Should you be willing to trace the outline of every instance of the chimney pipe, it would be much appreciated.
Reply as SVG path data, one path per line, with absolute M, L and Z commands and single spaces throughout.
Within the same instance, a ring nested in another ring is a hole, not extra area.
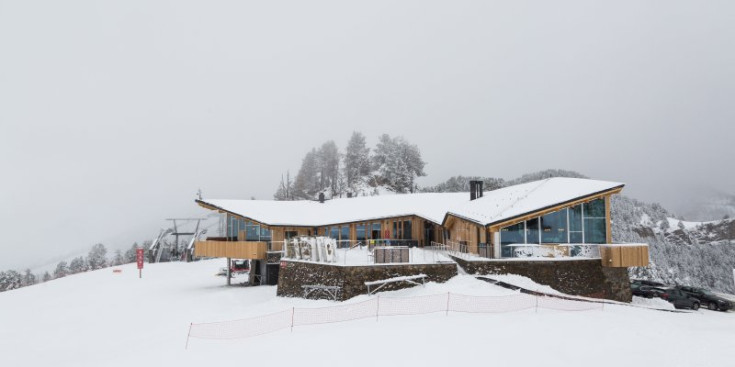
M 325 197 L 324 193 L 319 193 L 319 201 L 320 203 L 324 203 L 325 201 Z
M 470 180 L 470 199 L 471 201 L 481 197 L 483 197 L 483 181 L 476 180 L 472 180 L 471 182 Z

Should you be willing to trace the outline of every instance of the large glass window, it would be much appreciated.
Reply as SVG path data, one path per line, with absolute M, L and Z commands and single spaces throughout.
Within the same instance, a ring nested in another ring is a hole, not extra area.
M 567 208 L 559 211 L 547 214 L 541 217 L 542 243 L 568 243 L 567 232 Z
M 576 244 L 584 242 L 583 234 L 582 217 L 582 204 L 569 208 L 569 229 L 570 243 L 574 243 Z
M 407 221 L 403 221 L 403 239 L 411 240 L 412 238 L 412 222 L 409 220 L 405 220 Z
M 342 226 L 341 229 L 341 240 L 343 241 L 350 240 L 350 233 L 349 226 Z
M 534 218 L 526 221 L 526 243 L 532 244 L 536 244 L 540 243 L 539 230 L 539 218 Z
M 251 222 L 247 222 L 246 229 L 246 241 L 259 241 L 260 227 L 257 225 Z
M 268 229 L 264 227 L 261 227 L 260 230 L 260 240 L 263 241 L 270 241 L 271 239 L 271 231 Z
M 331 227 L 330 228 L 330 232 L 329 237 L 336 240 L 339 240 L 339 227 L 335 226 Z
M 366 234 L 366 228 L 365 224 L 356 224 L 356 240 L 361 241 L 365 241 L 367 237 Z
M 606 242 L 606 225 L 605 206 L 604 199 L 597 199 L 583 204 L 584 216 L 584 238 L 586 243 L 593 243 L 598 244 Z
M 509 226 L 501 229 L 500 233 L 501 241 L 501 257 L 512 257 L 512 244 L 524 244 L 524 223 L 522 222 L 515 225 Z

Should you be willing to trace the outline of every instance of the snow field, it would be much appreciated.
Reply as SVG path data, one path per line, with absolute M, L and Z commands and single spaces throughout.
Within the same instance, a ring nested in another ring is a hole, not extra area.
M 371 297 L 361 296 L 342 303 L 275 297 L 275 287 L 225 287 L 223 278 L 214 276 L 224 260 L 212 260 L 193 263 L 146 264 L 142 279 L 138 279 L 134 264 L 123 266 L 123 274 L 114 274 L 108 269 L 76 275 L 0 294 L 0 364 L 4 366 L 111 366 L 156 365 L 197 366 L 240 362 L 247 365 L 334 365 L 365 366 L 406 364 L 435 366 L 459 363 L 491 362 L 495 365 L 581 366 L 586 365 L 608 366 L 654 364 L 681 366 L 729 365 L 735 358 L 735 314 L 704 311 L 688 313 L 673 313 L 606 304 L 603 311 L 565 312 L 541 309 L 492 314 L 436 313 L 414 316 L 395 316 L 319 325 L 301 326 L 251 338 L 225 341 L 192 339 L 188 350 L 184 350 L 189 323 L 234 320 L 263 315 L 296 307 L 311 308 L 363 302 Z M 515 295 L 513 291 L 491 285 L 468 276 L 458 276 L 446 283 L 382 293 L 381 298 L 433 295 L 450 292 L 480 296 Z

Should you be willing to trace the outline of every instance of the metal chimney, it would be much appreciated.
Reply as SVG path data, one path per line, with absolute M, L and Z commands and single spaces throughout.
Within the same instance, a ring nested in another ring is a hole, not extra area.
M 325 201 L 325 197 L 324 193 L 319 193 L 319 201 L 320 203 L 324 203 Z
M 471 182 L 470 180 L 470 199 L 471 201 L 481 197 L 483 197 L 483 181 L 476 180 L 472 180 Z

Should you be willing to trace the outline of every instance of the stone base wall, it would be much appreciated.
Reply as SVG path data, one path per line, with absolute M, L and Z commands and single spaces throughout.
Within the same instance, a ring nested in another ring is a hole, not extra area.
M 338 295 L 338 300 L 346 300 L 362 294 L 367 294 L 367 287 L 364 282 L 383 280 L 394 277 L 427 274 L 426 282 L 445 282 L 457 274 L 457 265 L 453 263 L 439 264 L 383 264 L 372 266 L 340 266 L 321 263 L 313 263 L 281 259 L 277 291 L 277 296 L 294 297 L 303 297 L 303 290 L 302 285 L 340 286 L 341 290 Z M 381 290 L 395 290 L 415 286 L 405 282 L 397 282 L 385 285 Z M 320 295 L 313 297 L 308 298 L 327 298 L 326 296 Z
M 487 261 L 470 261 L 454 258 L 457 263 L 468 273 L 478 275 L 507 274 L 515 274 L 525 276 L 540 284 L 547 285 L 563 293 L 574 295 L 607 299 L 624 302 L 632 302 L 632 296 L 627 268 L 603 268 L 600 259 L 580 260 L 508 261 L 497 260 Z

